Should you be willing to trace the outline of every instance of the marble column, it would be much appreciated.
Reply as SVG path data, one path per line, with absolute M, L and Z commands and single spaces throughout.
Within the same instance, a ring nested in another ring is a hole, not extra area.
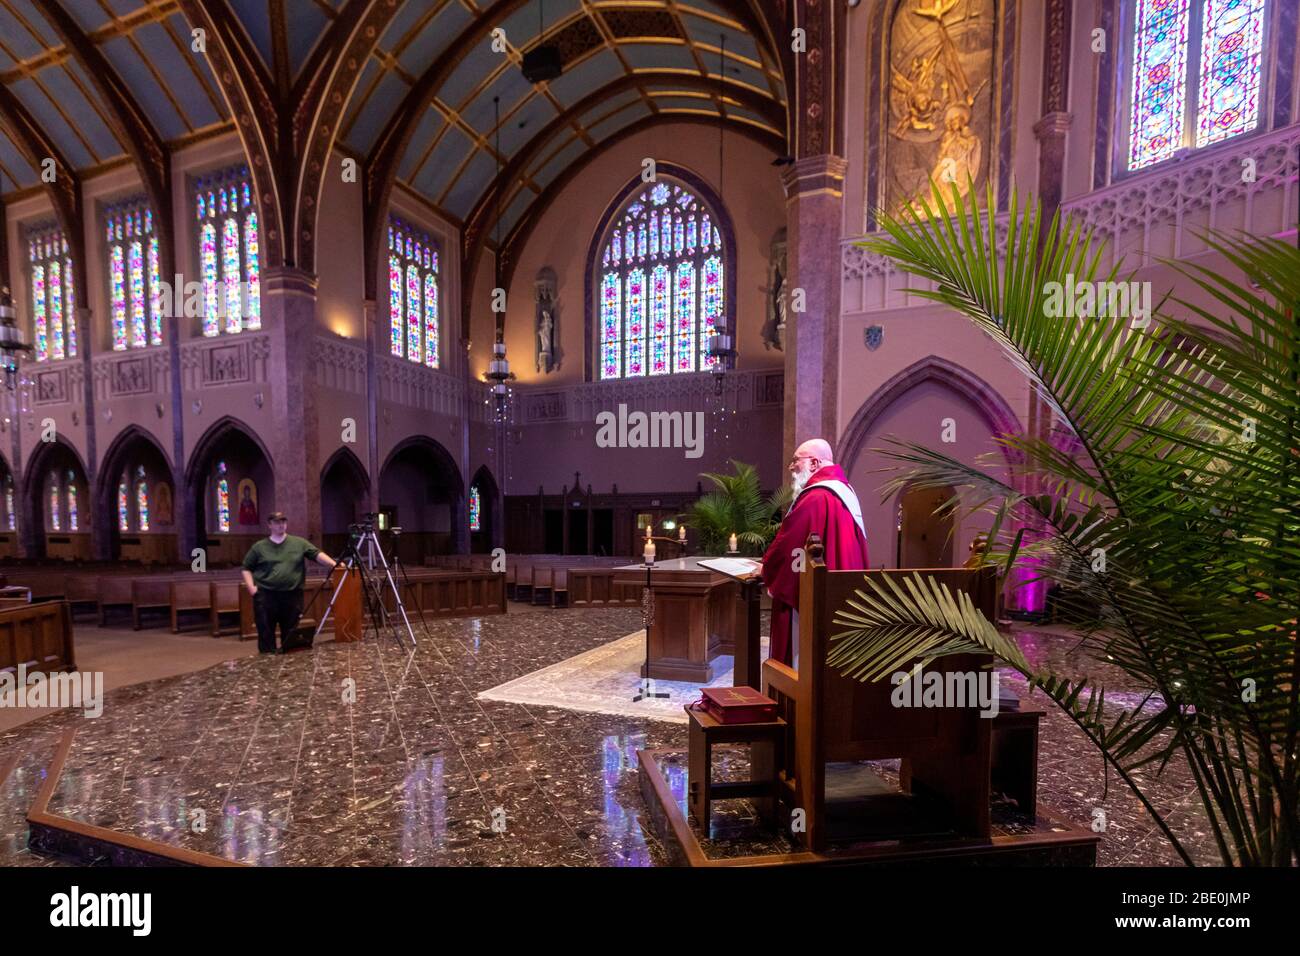
M 847 162 L 840 156 L 825 154 L 803 158 L 786 167 L 783 176 L 787 207 L 787 286 L 793 299 L 788 312 L 785 351 L 783 462 L 789 459 L 798 443 L 817 436 L 834 443 L 838 433 L 837 413 L 840 330 L 840 244 L 843 216 L 843 183 Z M 793 308 L 800 290 L 804 298 L 802 312 Z
M 1059 206 L 1063 196 L 1063 184 L 1067 136 L 1072 123 L 1072 114 L 1062 111 L 1054 111 L 1046 114 L 1034 125 L 1033 130 L 1039 142 L 1039 157 L 1038 192 L 1044 211 L 1043 222 L 1050 225 L 1051 215 Z
M 100 423 L 96 416 L 95 390 L 92 360 L 95 340 L 93 333 L 93 313 L 90 308 L 78 305 L 75 310 L 79 354 L 82 376 L 82 404 L 83 426 L 85 430 L 84 455 L 86 474 L 86 494 L 83 500 L 90 511 L 91 556 L 98 561 L 111 559 L 111 543 L 113 511 L 97 507 L 98 472 L 101 466 L 97 444 L 97 430 Z
M 315 338 L 317 277 L 293 266 L 264 270 L 261 286 L 262 327 L 270 334 L 270 392 L 273 428 L 272 450 L 275 484 L 274 507 L 287 515 L 291 531 L 319 543 L 321 532 L 320 471 L 321 465 L 313 343 Z

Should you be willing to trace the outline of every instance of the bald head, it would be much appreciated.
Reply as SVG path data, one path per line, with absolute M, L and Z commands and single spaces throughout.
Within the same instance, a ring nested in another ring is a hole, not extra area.
M 831 446 L 823 439 L 817 438 L 808 440 L 799 445 L 789 466 L 793 489 L 797 495 L 816 471 L 827 465 L 833 464 Z
M 819 438 L 813 438 L 804 442 L 796 449 L 795 456 L 818 460 L 822 465 L 833 464 L 833 459 L 831 446 L 826 440 Z

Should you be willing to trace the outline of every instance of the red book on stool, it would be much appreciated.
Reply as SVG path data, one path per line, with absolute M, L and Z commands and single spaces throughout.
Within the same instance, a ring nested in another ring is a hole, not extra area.
M 747 686 L 702 688 L 701 709 L 719 722 L 725 724 L 758 723 L 774 721 L 777 717 L 777 704 L 757 690 Z

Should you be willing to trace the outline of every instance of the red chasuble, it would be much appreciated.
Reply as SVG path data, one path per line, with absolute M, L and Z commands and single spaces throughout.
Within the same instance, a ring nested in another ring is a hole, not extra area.
M 807 485 L 783 520 L 776 536 L 764 556 L 761 577 L 772 598 L 770 657 L 787 664 L 793 664 L 792 613 L 798 606 L 799 576 L 792 568 L 794 550 L 805 546 L 809 533 L 818 533 L 824 545 L 824 561 L 830 570 L 866 570 L 869 566 L 867 541 L 864 533 L 841 498 L 832 489 L 815 487 L 819 481 L 837 480 L 848 484 L 843 470 L 838 465 L 827 465 L 812 474 Z

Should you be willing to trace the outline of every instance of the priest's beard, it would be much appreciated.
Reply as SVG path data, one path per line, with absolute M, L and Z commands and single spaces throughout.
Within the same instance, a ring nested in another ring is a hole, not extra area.
M 801 465 L 796 472 L 793 473 L 791 482 L 793 493 L 797 496 L 803 489 L 811 476 L 811 470 L 805 466 Z

